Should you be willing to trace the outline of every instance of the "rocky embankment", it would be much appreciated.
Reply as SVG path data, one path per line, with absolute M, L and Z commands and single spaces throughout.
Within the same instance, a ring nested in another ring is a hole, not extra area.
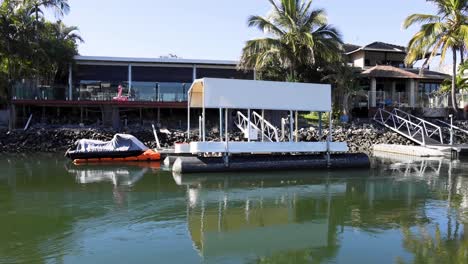
M 64 152 L 69 148 L 74 146 L 76 140 L 84 138 L 102 140 L 110 140 L 116 132 L 111 130 L 90 128 L 32 128 L 27 131 L 18 130 L 8 133 L 8 130 L 0 130 L 0 152 L 17 153 L 40 152 Z M 361 152 L 370 153 L 372 145 L 381 143 L 410 145 L 414 143 L 395 133 L 376 125 L 363 124 L 361 125 L 353 125 L 339 126 L 334 128 L 333 137 L 333 141 L 347 141 L 352 152 Z M 186 134 L 181 131 L 176 131 L 169 133 L 157 133 L 162 147 L 170 147 L 176 142 L 186 142 Z M 151 129 L 135 129 L 121 132 L 134 135 L 149 147 L 154 148 L 156 145 Z M 327 135 L 328 131 L 324 129 L 322 137 L 319 136 L 319 130 L 312 128 L 299 130 L 299 141 L 312 141 L 325 140 Z M 208 133 L 206 139 L 209 141 L 219 139 L 219 134 L 213 131 Z M 243 140 L 241 133 L 232 133 L 229 140 L 239 141 Z M 196 137 L 191 140 L 197 140 Z

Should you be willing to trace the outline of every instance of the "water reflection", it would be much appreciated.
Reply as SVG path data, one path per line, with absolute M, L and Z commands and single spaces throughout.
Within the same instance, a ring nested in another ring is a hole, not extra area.
M 337 247 L 337 239 L 336 226 L 330 218 L 332 207 L 332 200 L 345 194 L 347 187 L 347 182 L 329 182 L 324 184 L 319 180 L 311 180 L 302 175 L 289 175 L 288 181 L 282 181 L 271 175 L 266 175 L 258 177 L 252 176 L 247 180 L 234 174 L 215 178 L 206 178 L 197 184 L 192 183 L 187 188 L 188 201 L 187 218 L 190 235 L 195 247 L 206 260 L 215 262 L 221 258 L 242 262 L 246 256 L 267 256 L 272 253 L 283 252 L 294 252 L 301 254 L 314 250 L 321 253 L 320 260 L 332 256 Z
M 361 171 L 262 173 L 253 175 L 224 174 L 194 175 L 173 175 L 176 183 L 186 187 L 187 197 L 187 219 L 190 236 L 196 249 L 205 261 L 213 263 L 227 261 L 257 263 L 321 263 L 329 261 L 343 263 L 412 263 L 426 263 L 432 261 L 436 263 L 467 263 L 468 239 L 465 234 L 467 219 L 465 200 L 468 196 L 468 180 L 463 177 L 450 178 L 450 173 L 456 170 L 451 162 L 440 159 L 400 160 L 394 158 L 377 160 L 373 170 Z M 427 253 L 440 246 L 444 248 L 445 253 Z M 390 258 L 382 260 L 384 251 Z M 376 237 L 382 237 L 378 242 L 374 241 Z
M 387 157 L 374 160 L 371 170 L 182 175 L 172 175 L 150 167 L 139 167 L 134 164 L 74 166 L 60 157 L 53 156 L 35 157 L 0 157 L 0 263 L 152 263 L 160 261 L 175 263 L 462 263 L 468 263 L 468 163 L 434 159 L 409 159 L 405 157 Z
M 142 178 L 149 170 L 159 170 L 160 166 L 160 162 L 154 162 L 150 163 L 144 162 L 146 163 L 133 163 L 108 165 L 102 164 L 71 165 L 66 167 L 68 172 L 74 175 L 77 182 L 81 184 L 86 184 L 104 182 L 111 182 L 115 186 L 132 186 Z

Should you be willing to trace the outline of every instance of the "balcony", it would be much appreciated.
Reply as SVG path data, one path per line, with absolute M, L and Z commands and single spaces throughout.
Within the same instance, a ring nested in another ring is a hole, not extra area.
M 130 89 L 127 82 L 116 83 L 97 81 L 81 81 L 79 84 L 74 86 L 72 90 L 73 96 L 72 101 L 90 101 L 97 102 L 118 101 L 118 90 L 119 84 L 122 88 L 121 98 L 125 98 L 125 101 L 134 102 L 160 102 L 181 103 L 187 101 L 187 93 L 192 83 L 174 83 L 140 82 L 133 82 Z M 13 100 L 61 101 L 69 101 L 69 95 L 68 86 L 64 85 L 44 86 L 37 86 L 23 83 L 15 86 L 13 96 Z

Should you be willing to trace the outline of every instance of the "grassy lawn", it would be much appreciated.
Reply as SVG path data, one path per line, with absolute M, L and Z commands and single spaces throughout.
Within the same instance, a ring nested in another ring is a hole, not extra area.
M 302 118 L 310 122 L 318 122 L 319 120 L 319 116 L 318 112 L 312 112 L 308 113 L 305 113 L 301 115 L 301 119 Z M 328 122 L 328 113 L 323 113 L 322 116 L 322 122 Z

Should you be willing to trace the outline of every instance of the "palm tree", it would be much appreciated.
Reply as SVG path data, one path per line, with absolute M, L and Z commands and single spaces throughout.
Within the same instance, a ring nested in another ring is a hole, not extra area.
M 60 18 L 69 13 L 70 9 L 70 7 L 68 3 L 68 0 L 22 0 L 24 4 L 33 6 L 35 15 L 36 22 L 38 22 L 39 18 L 39 13 L 43 13 L 42 7 L 43 8 L 55 10 L 54 11 L 57 18 Z
M 84 42 L 84 41 L 81 36 L 77 33 L 79 30 L 79 28 L 75 26 L 68 26 L 64 24 L 61 20 L 60 20 L 53 24 L 57 39 L 63 41 L 71 41 L 75 43 L 78 42 Z
M 452 106 L 455 112 L 457 112 L 456 95 L 457 51 L 464 52 L 464 47 L 468 47 L 468 21 L 467 14 L 468 10 L 467 5 L 468 0 L 428 0 L 436 5 L 438 11 L 436 15 L 426 14 L 413 14 L 407 17 L 403 25 L 405 29 L 415 24 L 422 24 L 420 30 L 413 36 L 408 45 L 408 53 L 406 59 L 406 64 L 413 64 L 417 59 L 426 58 L 421 69 L 421 75 L 424 68 L 430 63 L 433 58 L 440 53 L 441 57 L 441 63 L 445 60 L 445 56 L 449 49 L 452 53 L 453 64 L 451 98 L 452 96 Z
M 349 103 L 350 97 L 358 95 L 359 88 L 359 69 L 349 66 L 345 62 L 341 62 L 335 64 L 329 69 L 331 73 L 322 78 L 322 81 L 329 81 L 334 85 L 335 89 L 335 96 L 338 96 L 340 98 L 342 110 L 343 115 L 351 117 L 349 109 Z
M 272 6 L 272 12 L 267 16 L 250 16 L 247 23 L 251 27 L 256 27 L 269 36 L 248 41 L 243 49 L 240 65 L 240 68 L 261 70 L 267 64 L 273 62 L 279 62 L 289 73 L 288 78 L 294 80 L 298 79 L 301 69 L 307 68 L 308 65 L 314 65 L 321 61 L 328 61 L 339 60 L 341 56 L 342 41 L 339 33 L 337 29 L 327 23 L 327 19 L 324 9 L 311 9 L 312 0 L 272 0 L 268 0 Z

